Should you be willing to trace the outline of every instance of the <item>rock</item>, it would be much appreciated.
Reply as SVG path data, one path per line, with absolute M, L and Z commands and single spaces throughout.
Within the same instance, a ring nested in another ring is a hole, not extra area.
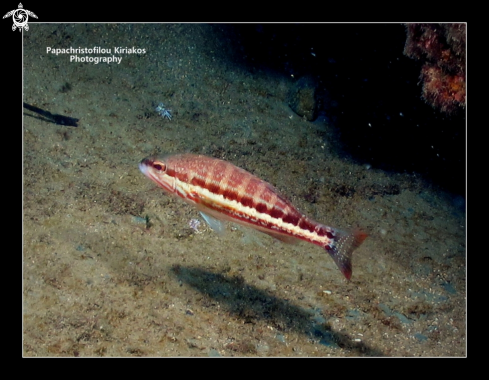
M 301 117 L 305 117 L 308 121 L 312 121 L 316 119 L 317 115 L 317 97 L 316 95 L 317 83 L 311 76 L 304 76 L 297 81 L 292 88 L 289 97 L 289 105 L 292 110 Z

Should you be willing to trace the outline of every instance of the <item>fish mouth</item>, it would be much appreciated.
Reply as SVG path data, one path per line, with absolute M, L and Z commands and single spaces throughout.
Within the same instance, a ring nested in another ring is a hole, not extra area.
M 144 175 L 149 177 L 148 172 L 148 167 L 145 161 L 147 160 L 145 159 L 139 163 L 139 169 Z
M 146 177 L 150 179 L 163 189 L 171 192 L 175 192 L 174 183 L 174 179 L 164 173 L 157 173 L 153 167 L 154 158 L 148 157 L 142 160 L 139 164 L 139 169 Z
M 144 173 L 142 174 L 146 174 L 153 165 L 155 161 L 155 157 L 150 157 L 143 158 L 139 164 L 139 169 Z
M 139 168 L 142 173 L 149 178 L 153 180 L 156 180 L 156 176 L 154 172 L 153 165 L 155 161 L 155 157 L 145 157 L 139 164 Z

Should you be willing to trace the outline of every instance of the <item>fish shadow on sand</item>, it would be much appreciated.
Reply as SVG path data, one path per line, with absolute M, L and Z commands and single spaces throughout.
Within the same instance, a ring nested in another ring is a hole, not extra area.
M 188 267 L 177 265 L 172 267 L 171 271 L 177 278 L 207 296 L 211 303 L 218 302 L 220 306 L 236 317 L 242 319 L 244 323 L 254 323 L 254 320 L 265 320 L 278 331 L 294 330 L 304 334 L 323 345 L 337 348 L 341 348 L 359 356 L 384 356 L 381 352 L 362 342 L 356 342 L 346 334 L 334 331 L 324 324 L 320 324 L 314 321 L 312 312 L 293 304 L 293 302 L 278 298 L 270 293 L 251 285 L 247 285 L 242 278 L 229 276 L 196 267 Z

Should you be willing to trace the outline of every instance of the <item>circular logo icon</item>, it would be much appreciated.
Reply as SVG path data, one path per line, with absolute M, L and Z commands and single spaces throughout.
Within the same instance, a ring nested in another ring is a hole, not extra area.
M 29 30 L 28 23 L 27 25 L 29 15 L 30 16 L 36 18 L 38 17 L 32 12 L 23 8 L 23 6 L 20 2 L 18 6 L 19 8 L 11 11 L 2 17 L 4 18 L 12 16 L 14 25 L 13 23 L 12 30 L 15 31 L 18 27 L 19 31 L 21 31 L 23 27 L 27 32 Z

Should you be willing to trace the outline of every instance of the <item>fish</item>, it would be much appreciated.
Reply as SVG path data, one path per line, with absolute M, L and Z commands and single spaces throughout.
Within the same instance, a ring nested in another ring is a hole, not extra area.
M 249 172 L 225 160 L 194 154 L 176 154 L 161 157 L 155 156 L 146 157 L 139 164 L 140 171 L 165 191 L 184 200 L 198 209 L 208 224 L 216 231 L 222 231 L 223 227 L 221 221 L 228 221 L 249 227 L 269 235 L 284 242 L 291 243 L 301 240 L 320 246 L 328 252 L 345 278 L 350 280 L 352 273 L 352 253 L 366 239 L 367 234 L 359 229 L 348 232 L 316 222 L 302 213 L 272 185 Z

